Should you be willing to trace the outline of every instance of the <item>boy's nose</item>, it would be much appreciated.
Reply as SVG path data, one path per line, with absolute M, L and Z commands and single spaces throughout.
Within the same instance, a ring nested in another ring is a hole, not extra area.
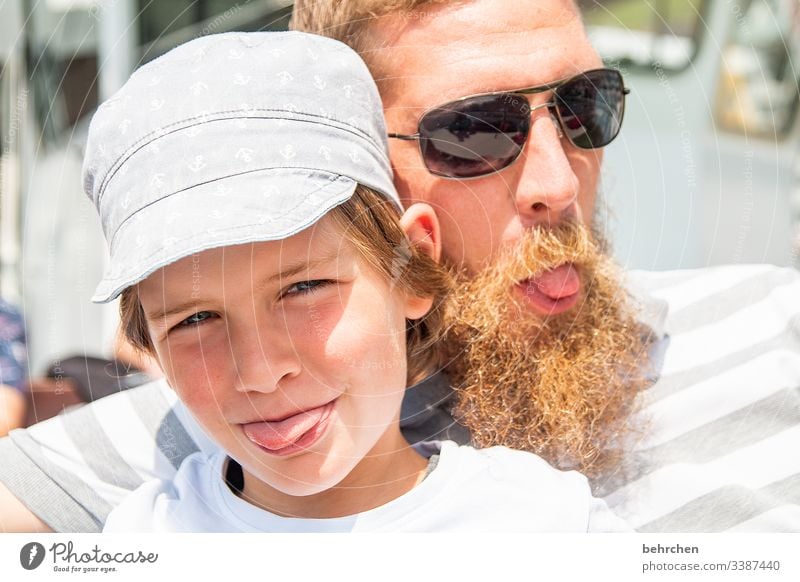
M 270 393 L 284 386 L 287 380 L 298 375 L 301 370 L 299 357 L 289 337 L 276 338 L 272 333 L 268 339 L 255 329 L 253 332 L 235 341 L 231 339 L 231 346 L 236 375 L 236 389 L 242 392 L 253 392 Z

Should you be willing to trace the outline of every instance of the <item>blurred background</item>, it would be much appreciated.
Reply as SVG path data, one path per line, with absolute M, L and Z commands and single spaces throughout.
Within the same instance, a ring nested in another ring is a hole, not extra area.
M 622 135 L 607 149 L 603 175 L 601 216 L 618 261 L 628 268 L 657 270 L 701 267 L 716 264 L 766 262 L 787 266 L 800 264 L 800 128 L 798 79 L 800 75 L 800 0 L 580 0 L 592 40 L 608 64 L 622 70 L 630 89 Z M 0 0 L 0 275 L 0 296 L 20 306 L 26 319 L 30 373 L 35 376 L 50 371 L 50 389 L 58 407 L 67 402 L 58 382 L 68 355 L 111 356 L 117 324 L 116 306 L 94 306 L 88 300 L 103 270 L 106 249 L 91 204 L 82 192 L 80 173 L 87 124 L 96 106 L 120 87 L 136 67 L 197 36 L 229 31 L 282 30 L 288 25 L 292 2 L 277 0 Z

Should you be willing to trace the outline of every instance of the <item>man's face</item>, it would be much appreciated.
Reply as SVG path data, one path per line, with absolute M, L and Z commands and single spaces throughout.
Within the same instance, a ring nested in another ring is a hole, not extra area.
M 535 2 L 514 2 L 507 0 L 480 0 L 452 6 L 426 5 L 416 12 L 389 15 L 373 23 L 370 33 L 380 37 L 383 47 L 371 57 L 384 101 L 389 132 L 415 134 L 419 118 L 427 109 L 464 96 L 491 91 L 511 90 L 546 84 L 598 66 L 602 63 L 588 41 L 578 15 L 567 0 L 542 0 Z M 475 274 L 490 263 L 502 249 L 517 243 L 525 232 L 538 225 L 554 226 L 569 218 L 591 226 L 602 152 L 577 149 L 561 136 L 546 107 L 533 112 L 530 135 L 522 155 L 513 165 L 495 174 L 471 180 L 450 180 L 432 175 L 425 168 L 416 142 L 390 140 L 390 151 L 400 195 L 406 205 L 420 201 L 430 203 L 438 213 L 442 228 L 444 254 L 449 260 Z M 553 315 L 574 307 L 580 293 L 580 275 L 567 264 L 539 280 L 519 281 L 517 291 L 533 313 Z M 533 106 L 547 101 L 552 97 L 550 93 L 528 96 Z

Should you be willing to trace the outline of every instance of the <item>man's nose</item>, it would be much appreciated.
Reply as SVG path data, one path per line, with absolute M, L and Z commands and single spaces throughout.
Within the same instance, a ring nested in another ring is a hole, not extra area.
M 289 334 L 276 328 L 282 327 L 263 324 L 251 323 L 247 331 L 239 330 L 229 335 L 236 376 L 236 389 L 242 392 L 255 392 L 270 393 L 284 387 L 290 379 L 297 376 L 301 372 L 300 358 Z
M 561 137 L 561 130 L 557 120 L 545 108 L 534 113 L 531 122 L 531 130 L 525 149 L 517 163 L 520 167 L 514 195 L 518 212 L 522 220 L 529 226 L 541 224 L 556 224 L 567 214 L 574 214 L 580 184 L 564 148 L 572 147 Z

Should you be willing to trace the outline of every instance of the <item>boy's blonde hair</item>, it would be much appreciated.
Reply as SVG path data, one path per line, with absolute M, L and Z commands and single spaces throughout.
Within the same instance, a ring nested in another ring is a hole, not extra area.
M 349 200 L 331 210 L 329 214 L 366 262 L 392 283 L 392 287 L 409 296 L 434 298 L 433 305 L 430 311 L 420 319 L 407 322 L 407 384 L 411 385 L 424 378 L 439 362 L 438 344 L 445 331 L 442 303 L 452 285 L 452 279 L 448 272 L 432 258 L 410 243 L 399 224 L 400 212 L 396 205 L 369 188 L 359 185 Z M 154 348 L 148 330 L 144 311 L 138 297 L 136 285 L 123 290 L 120 301 L 121 329 L 127 341 L 135 348 L 149 355 L 154 355 Z

